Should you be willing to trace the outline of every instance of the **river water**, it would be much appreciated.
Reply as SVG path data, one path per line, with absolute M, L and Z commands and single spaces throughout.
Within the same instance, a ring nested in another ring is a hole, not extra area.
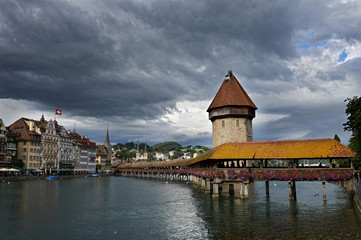
M 50 181 L 44 180 L 0 183 L 0 239 L 155 239 L 159 240 L 164 239 L 361 239 L 361 216 L 354 205 L 350 196 L 345 189 L 326 183 L 327 203 L 322 200 L 322 184 L 318 182 L 297 182 L 297 202 L 288 200 L 288 182 L 270 182 L 270 199 L 265 198 L 264 181 L 250 184 L 249 199 L 225 198 L 211 199 L 209 195 L 188 183 L 120 177 L 94 178 L 66 179 Z

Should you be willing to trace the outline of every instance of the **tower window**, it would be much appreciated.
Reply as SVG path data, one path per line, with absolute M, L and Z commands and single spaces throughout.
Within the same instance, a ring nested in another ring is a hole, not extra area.
M 222 128 L 226 127 L 225 126 L 225 123 L 223 119 L 222 121 Z
M 239 120 L 236 120 L 236 126 L 239 127 Z

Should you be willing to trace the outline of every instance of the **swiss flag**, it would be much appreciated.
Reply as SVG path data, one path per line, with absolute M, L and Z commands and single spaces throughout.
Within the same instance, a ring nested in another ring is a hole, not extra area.
M 56 109 L 56 110 L 55 114 L 58 115 L 62 115 L 62 111 L 60 109 Z

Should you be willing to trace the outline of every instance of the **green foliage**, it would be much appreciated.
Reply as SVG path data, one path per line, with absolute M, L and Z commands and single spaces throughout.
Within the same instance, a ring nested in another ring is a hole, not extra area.
M 121 159 L 125 160 L 129 159 L 137 157 L 136 156 L 136 152 L 134 151 L 130 152 L 132 151 L 126 150 L 120 150 L 122 151 L 117 151 L 115 156 L 116 156 L 117 159 Z
M 356 154 L 356 155 L 353 160 L 355 167 L 357 167 L 361 166 L 361 97 L 358 97 L 354 96 L 356 97 L 346 99 L 345 102 L 347 102 L 345 112 L 347 116 L 347 122 L 343 124 L 345 132 L 346 131 L 351 131 L 352 133 L 349 146 Z
M 178 151 L 183 148 L 181 145 L 175 142 L 166 142 L 162 143 L 159 143 L 153 146 L 152 149 L 157 152 L 166 153 L 167 153 L 174 150 Z
M 155 160 L 155 152 L 164 153 L 162 154 L 167 154 L 171 151 L 175 151 L 174 156 L 171 157 L 171 159 L 176 159 L 182 156 L 185 152 L 189 152 L 192 156 L 195 152 L 199 152 L 202 154 L 209 149 L 207 147 L 198 145 L 194 147 L 190 146 L 190 145 L 184 148 L 179 143 L 175 142 L 162 142 L 164 143 L 159 143 L 151 147 L 147 145 L 148 158 L 151 160 Z M 114 149 L 118 149 L 115 155 L 117 159 L 122 160 L 127 160 L 136 157 L 136 152 L 129 150 L 137 149 L 137 145 L 133 142 L 129 142 L 124 144 L 119 143 L 114 146 Z M 139 149 L 142 155 L 145 148 L 145 143 L 139 143 Z
M 182 157 L 184 153 L 181 151 L 176 151 L 172 157 L 170 158 L 173 159 L 177 159 L 181 157 L 181 155 Z
M 334 140 L 335 140 L 339 142 L 341 142 L 341 141 L 338 135 L 336 133 L 334 136 Z
M 20 159 L 15 158 L 17 157 L 13 157 L 11 161 L 11 167 L 14 168 L 24 168 L 24 162 Z

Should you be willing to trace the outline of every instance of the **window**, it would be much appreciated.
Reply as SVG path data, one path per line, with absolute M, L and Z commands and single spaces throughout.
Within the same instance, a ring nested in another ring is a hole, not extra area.
M 236 120 L 236 126 L 239 127 L 239 120 Z
M 23 152 L 26 152 L 26 148 L 23 148 Z
M 226 127 L 225 126 L 225 123 L 223 119 L 222 121 L 222 128 Z

